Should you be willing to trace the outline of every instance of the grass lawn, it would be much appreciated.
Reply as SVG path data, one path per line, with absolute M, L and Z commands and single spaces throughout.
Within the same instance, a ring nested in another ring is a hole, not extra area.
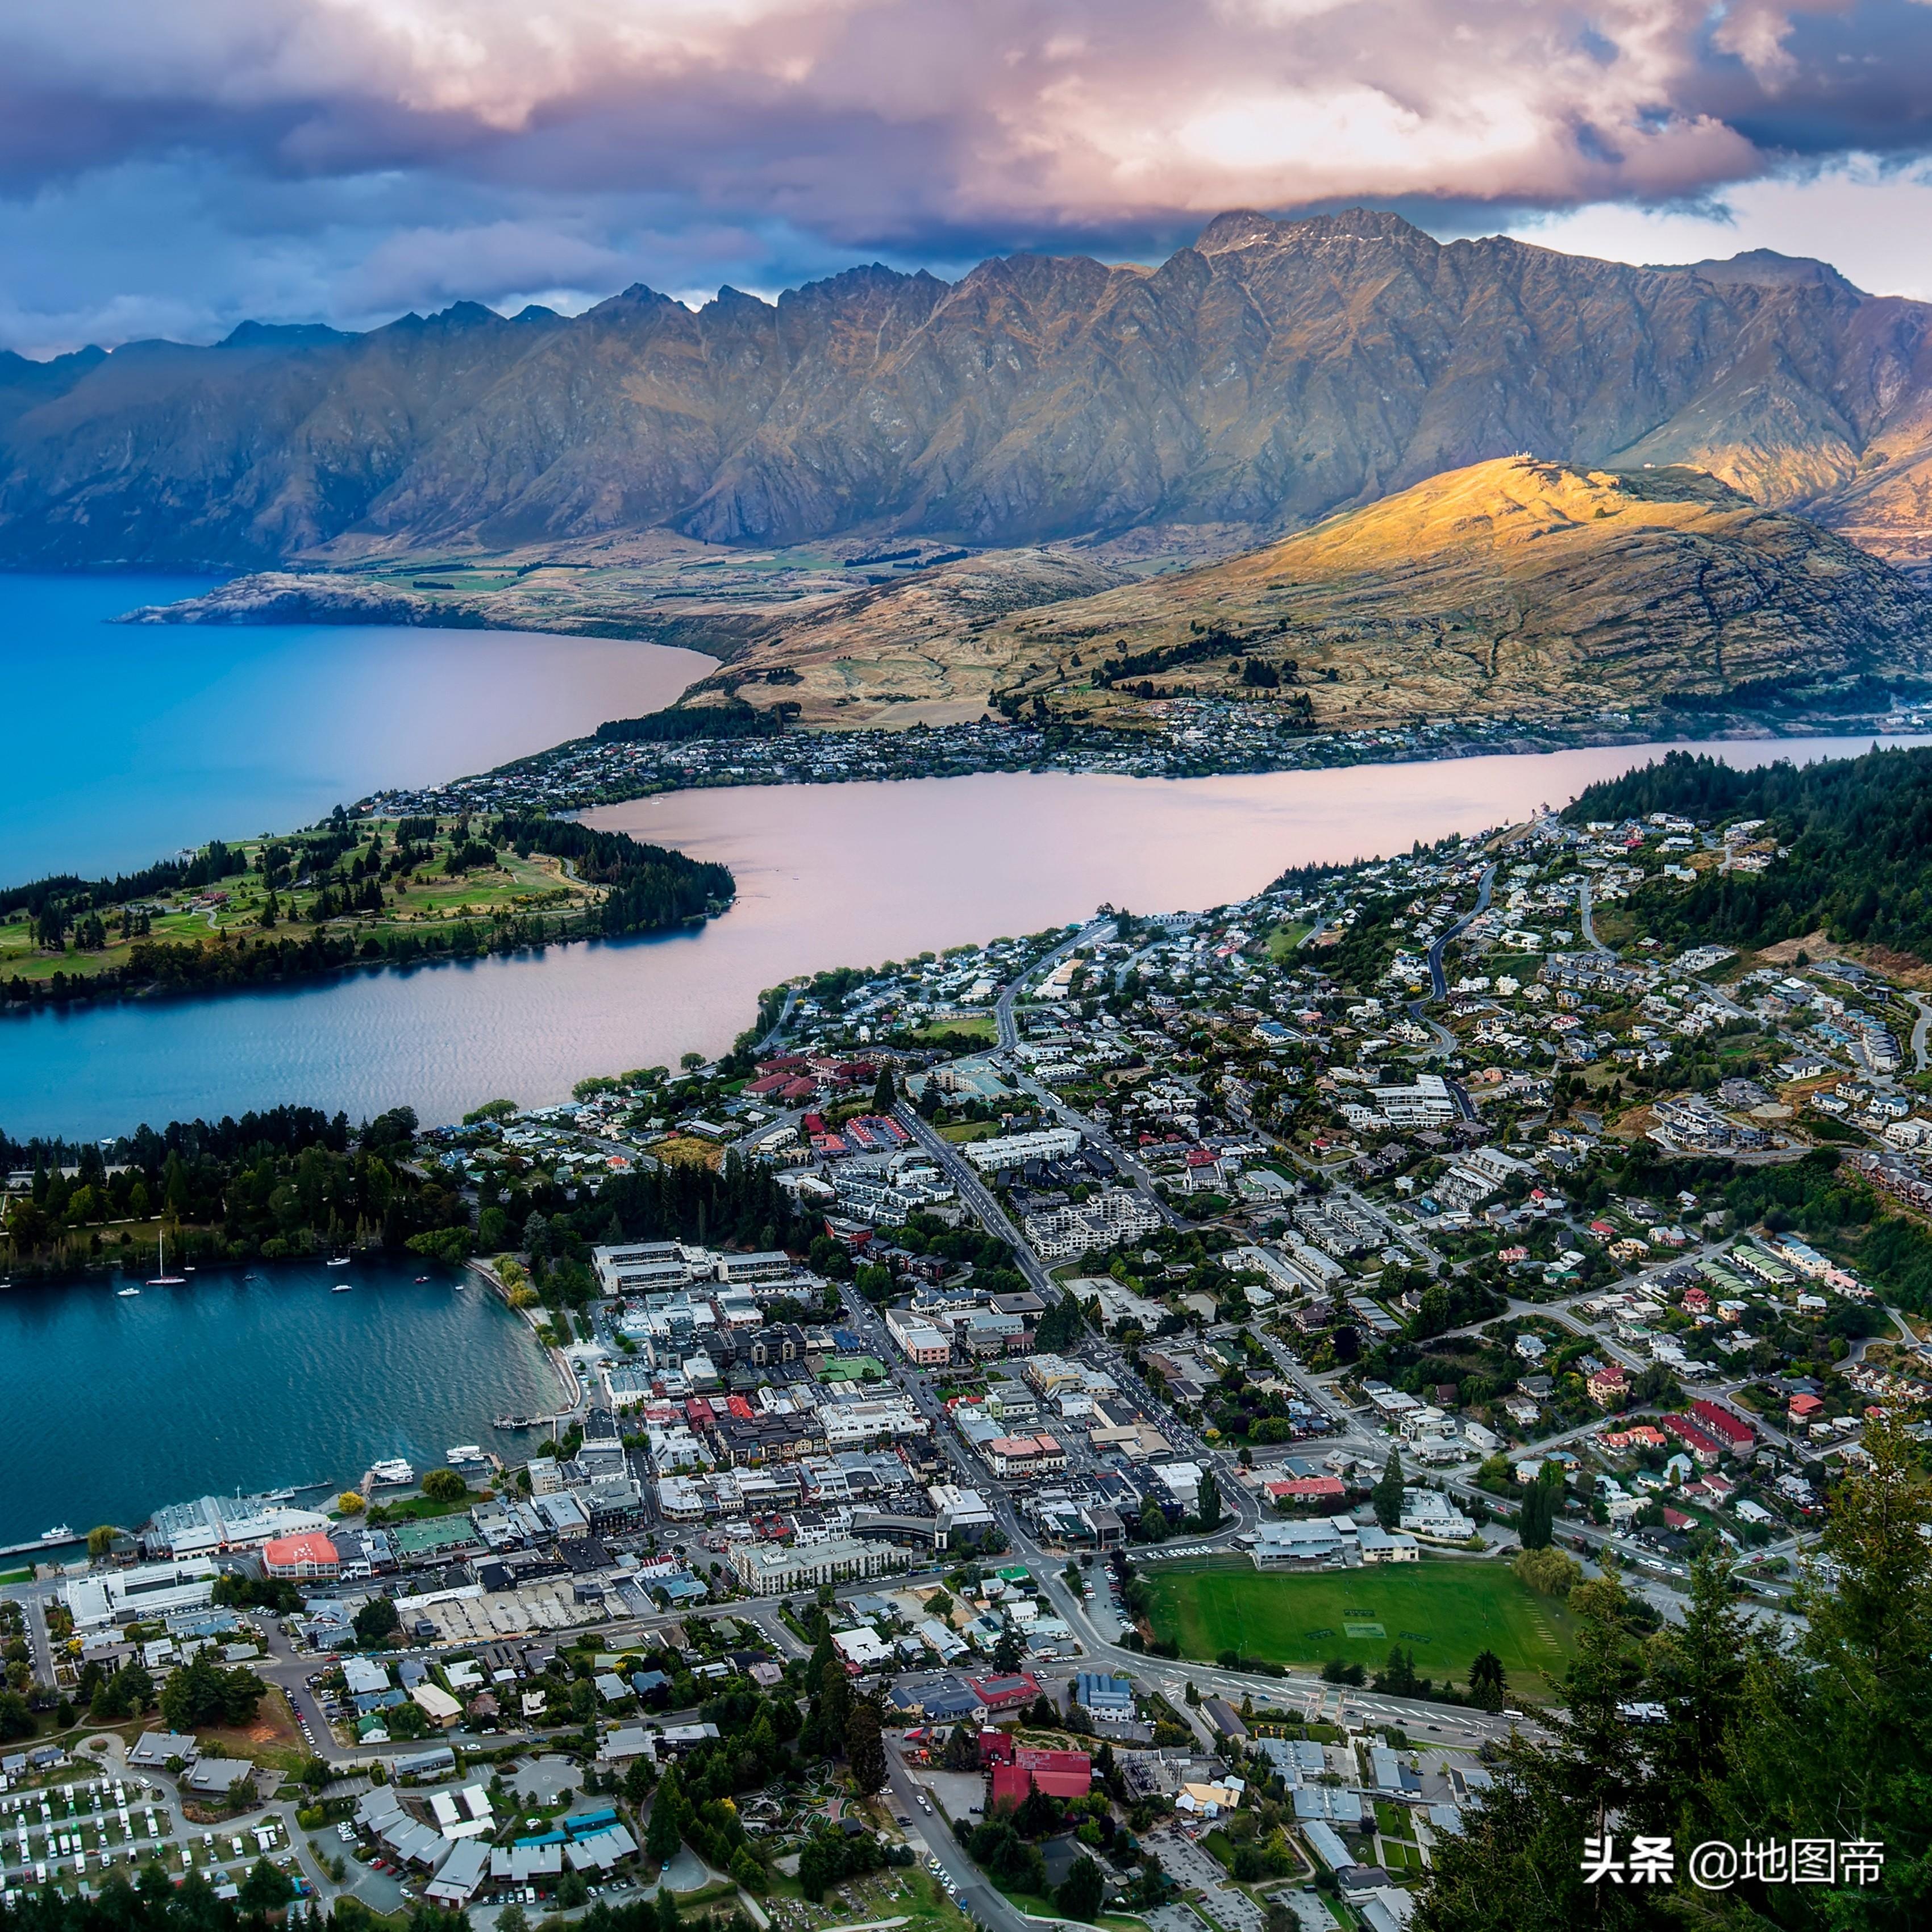
M 1312 928 L 1311 924 L 1305 922 L 1286 922 L 1276 927 L 1270 934 L 1267 944 L 1270 957 L 1277 964 L 1285 963 L 1292 954 L 1298 948 Z
M 1000 1124 L 994 1121 L 968 1121 L 943 1126 L 938 1130 L 940 1137 L 955 1144 L 962 1144 L 994 1136 L 1000 1131 Z
M 1376 1798 L 1374 1808 L 1378 1830 L 1384 1838 L 1410 1839 L 1413 1835 L 1412 1822 L 1406 1808 L 1399 1808 L 1383 1799 Z
M 991 1043 L 998 1039 L 997 1022 L 992 1013 L 974 1013 L 932 1021 L 912 1035 L 913 1040 L 921 1043 L 939 1042 L 956 1036 Z
M 1210 1660 L 1226 1648 L 1289 1664 L 1318 1665 L 1333 1658 L 1378 1669 L 1394 1645 L 1413 1652 L 1420 1675 L 1462 1681 L 1474 1656 L 1486 1647 L 1502 1659 L 1513 1695 L 1534 1696 L 1545 1690 L 1544 1672 L 1559 1671 L 1574 1648 L 1574 1624 L 1564 1608 L 1530 1590 L 1499 1563 L 1426 1558 L 1413 1564 L 1388 1564 L 1342 1572 L 1259 1573 L 1246 1562 L 1208 1558 L 1150 1565 L 1144 1571 L 1150 1618 L 1156 1639 L 1178 1640 L 1183 1657 Z

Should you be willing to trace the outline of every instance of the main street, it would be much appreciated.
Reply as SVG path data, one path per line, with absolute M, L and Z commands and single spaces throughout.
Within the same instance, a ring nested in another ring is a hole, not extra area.
M 1013 1251 L 1016 1266 L 1033 1288 L 1049 1303 L 1058 1300 L 1060 1292 L 1037 1257 L 959 1149 L 927 1124 L 910 1102 L 902 1101 L 895 1108 L 895 1117 L 942 1168 L 963 1202 L 986 1231 L 1007 1243 Z

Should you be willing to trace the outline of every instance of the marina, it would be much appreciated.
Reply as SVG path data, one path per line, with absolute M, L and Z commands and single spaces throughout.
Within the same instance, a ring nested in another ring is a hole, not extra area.
M 80 1540 L 96 1522 L 142 1523 L 155 1508 L 184 1497 L 235 1492 L 287 1498 L 352 1486 L 374 1463 L 397 1460 L 410 1472 L 436 1465 L 450 1442 L 512 1453 L 518 1437 L 497 1435 L 490 1418 L 539 1412 L 560 1400 L 558 1379 L 525 1323 L 493 1294 L 452 1294 L 442 1276 L 419 1284 L 414 1267 L 358 1257 L 355 1294 L 331 1295 L 332 1274 L 317 1262 L 261 1264 L 250 1271 L 205 1268 L 182 1287 L 124 1300 L 111 1282 L 16 1286 L 0 1300 L 0 1453 L 15 1474 L 0 1503 L 0 1553 L 26 1559 L 47 1555 L 41 1526 L 52 1524 Z

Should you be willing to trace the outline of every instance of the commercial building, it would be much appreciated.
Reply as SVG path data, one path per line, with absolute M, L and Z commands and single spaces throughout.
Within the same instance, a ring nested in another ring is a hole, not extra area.
M 1262 1523 L 1250 1553 L 1258 1570 L 1345 1566 L 1354 1543 L 1354 1525 L 1347 1519 L 1316 1519 Z
M 1136 1708 L 1132 1684 L 1129 1679 L 1083 1672 L 1077 1673 L 1073 1686 L 1074 1700 L 1094 1717 L 1117 1721 L 1132 1719 Z
M 1108 1188 L 1082 1204 L 1064 1206 L 1025 1217 L 1022 1228 L 1029 1242 L 1045 1259 L 1061 1260 L 1154 1232 L 1162 1224 L 1160 1211 L 1143 1196 L 1130 1189 Z
M 667 1241 L 594 1246 L 592 1257 L 602 1292 L 608 1296 L 663 1293 L 682 1288 L 711 1274 L 711 1257 L 702 1251 L 687 1251 L 680 1244 Z M 704 1266 L 694 1265 L 691 1254 L 702 1254 Z
M 987 1460 L 994 1474 L 1004 1481 L 1064 1471 L 1067 1465 L 1064 1450 L 1052 1436 L 1042 1434 L 996 1437 L 986 1444 Z
M 1456 1119 L 1458 1110 L 1446 1081 L 1442 1076 L 1425 1073 L 1419 1076 L 1414 1084 L 1381 1087 L 1371 1089 L 1373 1099 L 1391 1126 L 1406 1129 L 1441 1126 Z
M 1413 1536 L 1457 1542 L 1465 1541 L 1474 1534 L 1476 1526 L 1472 1520 L 1455 1508 L 1444 1496 L 1433 1490 L 1412 1489 L 1405 1490 L 1399 1526 L 1402 1531 Z
M 330 1519 L 316 1511 L 287 1508 L 263 1498 L 207 1496 L 188 1503 L 168 1506 L 158 1511 L 144 1538 L 151 1552 L 163 1552 L 177 1558 L 256 1548 L 272 1540 L 314 1532 L 328 1532 Z
M 332 1580 L 340 1574 L 340 1561 L 336 1546 L 328 1537 L 316 1532 L 272 1540 L 262 1546 L 262 1561 L 265 1576 L 274 1580 Z
M 1375 1525 L 1364 1525 L 1358 1529 L 1356 1540 L 1362 1563 L 1366 1564 L 1387 1562 L 1412 1562 L 1418 1560 L 1418 1545 L 1414 1535 L 1400 1532 L 1386 1532 Z
M 1048 1796 L 1062 1798 L 1084 1798 L 1091 1787 L 1091 1765 L 1088 1754 L 1074 1750 L 1024 1747 L 1016 1750 L 1012 1762 L 995 1765 L 990 1771 L 988 1805 L 1022 1804 L 1035 1786 Z
M 968 1680 L 968 1687 L 988 1712 L 998 1712 L 1028 1706 L 1042 1694 L 1042 1688 L 1037 1679 L 1028 1672 Z
M 928 1367 L 944 1366 L 950 1361 L 952 1349 L 951 1337 L 924 1316 L 907 1307 L 888 1308 L 885 1318 L 886 1328 L 903 1354 L 916 1366 Z
M 170 1562 L 152 1563 L 76 1578 L 64 1586 L 63 1596 L 78 1630 L 94 1630 L 115 1623 L 161 1618 L 172 1612 L 206 1607 L 211 1604 L 218 1568 L 210 1557 L 204 1555 Z
M 902 1566 L 904 1553 L 889 1545 L 847 1537 L 833 1537 L 817 1543 L 791 1548 L 764 1542 L 735 1544 L 731 1552 L 731 1564 L 742 1586 L 757 1596 L 777 1596 L 798 1589 L 876 1576 Z
M 1079 1151 L 1083 1138 L 1076 1128 L 1060 1127 L 1024 1133 L 988 1138 L 968 1143 L 964 1150 L 970 1160 L 983 1172 L 995 1172 L 1004 1168 L 1022 1167 L 1030 1162 L 1064 1159 Z
M 752 1253 L 721 1255 L 717 1261 L 718 1279 L 728 1285 L 739 1286 L 788 1281 L 794 1270 L 790 1256 L 782 1251 L 765 1251 Z

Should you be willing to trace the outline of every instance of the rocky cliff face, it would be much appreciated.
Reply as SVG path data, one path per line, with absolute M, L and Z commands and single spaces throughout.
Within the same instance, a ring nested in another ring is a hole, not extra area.
M 1888 553 L 1916 559 L 1932 483 L 1932 306 L 1863 295 L 1825 266 L 1760 255 L 1672 269 L 1632 268 L 1496 239 L 1442 244 L 1394 216 L 1360 211 L 1294 223 L 1230 214 L 1156 269 L 1027 256 L 987 261 L 956 285 L 868 267 L 764 302 L 728 290 L 697 313 L 637 287 L 572 320 L 537 309 L 507 320 L 471 304 L 355 337 L 322 329 L 244 328 L 214 349 L 148 343 L 39 366 L 0 357 L 0 563 L 76 566 L 111 562 L 258 564 L 294 557 L 550 545 L 662 526 L 710 542 L 766 544 L 892 530 L 1003 546 L 1120 532 L 1163 522 L 1228 526 L 1258 541 L 1453 468 L 1520 452 L 1592 466 L 1695 465 L 1767 505 L 1804 505 Z

